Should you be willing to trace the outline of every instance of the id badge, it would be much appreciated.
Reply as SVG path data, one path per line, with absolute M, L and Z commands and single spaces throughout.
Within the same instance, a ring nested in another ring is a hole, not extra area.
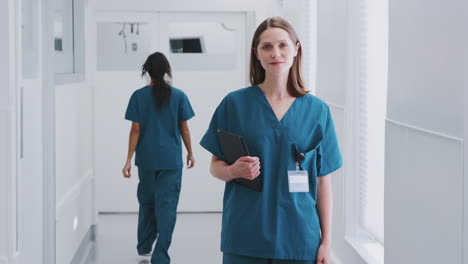
M 289 189 L 290 192 L 309 192 L 309 186 L 308 171 L 306 170 L 296 170 L 294 171 L 288 171 L 288 175 Z

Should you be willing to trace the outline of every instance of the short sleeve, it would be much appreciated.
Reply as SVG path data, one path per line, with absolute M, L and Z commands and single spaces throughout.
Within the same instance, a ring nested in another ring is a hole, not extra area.
M 317 160 L 318 176 L 324 176 L 329 174 L 337 170 L 342 167 L 343 163 L 342 158 L 339 147 L 334 125 L 332 117 L 328 105 L 326 108 L 326 118 L 323 131 L 323 138 L 318 149 L 318 158 Z
M 212 118 L 208 128 L 206 132 L 200 141 L 200 145 L 207 150 L 220 159 L 225 159 L 221 149 L 218 138 L 217 130 L 220 129 L 227 130 L 226 123 L 227 125 L 228 115 L 226 97 L 220 104 L 217 108 Z
M 140 120 L 139 116 L 138 105 L 137 92 L 134 92 L 131 97 L 129 101 L 125 115 L 125 119 L 130 120 L 128 121 L 138 122 L 139 124 Z
M 184 121 L 188 120 L 194 116 L 195 115 L 191 105 L 187 97 L 183 92 L 180 100 L 179 103 L 179 113 L 178 115 L 179 121 Z

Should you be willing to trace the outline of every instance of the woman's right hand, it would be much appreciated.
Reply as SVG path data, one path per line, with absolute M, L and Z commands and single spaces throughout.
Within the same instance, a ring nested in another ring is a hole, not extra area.
M 256 178 L 260 175 L 260 162 L 258 157 L 244 156 L 238 159 L 235 163 L 229 166 L 230 176 L 233 178 L 244 178 L 250 180 L 252 180 Z
M 130 178 L 131 176 L 131 161 L 127 161 L 125 164 L 123 170 L 122 168 L 122 173 L 125 178 Z

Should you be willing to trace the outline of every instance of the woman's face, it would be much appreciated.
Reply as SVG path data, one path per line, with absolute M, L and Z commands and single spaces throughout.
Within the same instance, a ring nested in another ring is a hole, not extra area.
M 255 50 L 256 56 L 259 61 L 266 72 L 272 74 L 289 73 L 289 70 L 293 64 L 294 58 L 297 54 L 300 43 L 294 44 L 286 30 L 279 28 L 269 28 L 262 33 L 261 34 L 259 43 Z

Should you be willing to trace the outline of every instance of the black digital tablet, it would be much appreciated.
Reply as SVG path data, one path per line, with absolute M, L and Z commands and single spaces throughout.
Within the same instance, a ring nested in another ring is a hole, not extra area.
M 219 129 L 217 131 L 220 145 L 224 155 L 224 161 L 230 165 L 236 162 L 239 157 L 246 156 L 250 156 L 249 152 L 242 136 L 235 134 Z M 252 180 L 250 180 L 243 178 L 237 178 L 233 180 L 236 183 L 253 190 L 260 192 L 262 191 L 262 187 L 261 182 L 260 176 Z

